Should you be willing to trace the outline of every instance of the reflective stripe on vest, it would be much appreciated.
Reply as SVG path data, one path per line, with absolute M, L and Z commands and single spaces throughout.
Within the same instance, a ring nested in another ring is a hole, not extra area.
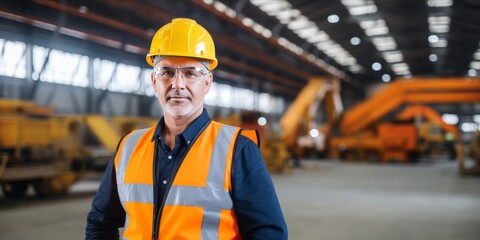
M 209 158 L 210 164 L 205 185 L 204 187 L 176 184 L 177 178 L 184 178 L 189 176 L 176 176 L 166 198 L 165 207 L 162 217 L 160 228 L 172 229 L 170 224 L 179 227 L 176 223 L 169 223 L 169 219 L 174 220 L 170 217 L 164 218 L 164 214 L 175 214 L 177 208 L 184 206 L 189 207 L 200 207 L 203 211 L 203 219 L 197 224 L 201 225 L 198 239 L 219 239 L 219 228 L 223 217 L 235 218 L 233 214 L 220 214 L 224 211 L 233 211 L 233 204 L 229 192 L 231 186 L 225 189 L 226 176 L 231 170 L 231 161 L 227 167 L 227 162 L 233 151 L 233 144 L 239 132 L 238 128 L 222 125 L 212 122 L 193 144 L 213 144 L 213 149 L 210 156 L 192 156 L 187 155 L 184 161 L 191 161 L 200 158 Z M 149 173 L 145 172 L 137 175 L 148 174 L 150 179 L 140 181 L 126 182 L 125 179 L 131 165 L 130 161 L 149 161 L 153 166 L 153 155 L 148 156 L 137 153 L 153 147 L 156 144 L 136 144 L 143 139 L 152 139 L 153 129 L 144 129 L 132 132 L 122 142 L 119 148 L 119 158 L 116 162 L 116 172 L 119 197 L 127 213 L 124 234 L 125 239 L 138 237 L 134 233 L 142 228 L 142 236 L 151 235 L 153 213 L 153 171 Z M 138 219 L 138 216 L 145 216 L 146 213 L 137 213 L 135 209 L 146 209 L 143 207 L 135 208 L 139 204 L 148 204 L 152 206 L 147 208 L 151 217 L 150 219 Z M 235 232 L 238 232 L 235 219 L 229 219 L 229 223 L 235 223 Z M 138 159 L 132 158 L 132 156 L 143 156 L 146 158 Z M 214 140 L 210 138 L 208 134 L 216 134 Z M 228 236 L 238 236 L 238 233 L 233 233 Z M 167 238 L 172 237 L 170 232 Z M 128 229 L 131 224 L 133 229 Z M 137 172 L 144 169 L 136 169 Z M 137 222 L 132 223 L 134 218 Z M 125 206 L 130 203 L 130 207 Z M 160 236 L 165 235 L 160 232 Z M 141 220 L 141 224 L 137 221 Z
M 153 189 L 152 185 L 146 184 L 131 184 L 133 183 L 125 184 L 124 180 L 128 162 L 133 152 L 136 145 L 139 140 L 149 129 L 143 129 L 132 132 L 128 137 L 122 149 L 122 153 L 120 155 L 120 160 L 116 172 L 118 193 L 122 204 L 125 202 L 134 202 L 153 203 Z

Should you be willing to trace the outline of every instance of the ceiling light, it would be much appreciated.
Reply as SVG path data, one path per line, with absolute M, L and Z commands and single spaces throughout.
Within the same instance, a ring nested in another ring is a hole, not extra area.
M 320 42 L 316 45 L 317 48 L 323 51 L 325 51 L 331 48 L 334 44 L 334 42 L 330 40 L 326 41 Z
M 451 19 L 450 18 L 449 16 L 431 16 L 429 17 L 428 18 L 428 23 L 430 24 L 441 25 L 450 24 Z
M 448 42 L 447 40 L 443 38 L 439 38 L 437 42 L 431 43 L 430 44 L 431 47 L 434 47 L 438 48 L 442 47 L 446 47 L 448 46 Z
M 377 50 L 381 51 L 396 50 L 397 46 L 393 38 L 389 36 L 387 37 L 376 37 L 372 38 L 372 43 L 376 46 Z
M 329 37 L 325 32 L 321 31 L 320 31 L 315 34 L 316 35 L 311 35 L 311 36 L 307 38 L 307 41 L 313 44 L 321 41 L 325 41 L 329 39 Z
M 347 8 L 351 15 L 361 15 L 374 13 L 378 10 L 373 0 L 341 0 L 342 4 Z
M 350 43 L 353 45 L 355 45 L 355 46 L 360 44 L 361 43 L 361 39 L 358 37 L 353 37 L 350 39 Z
M 451 20 L 449 16 L 439 16 L 435 15 L 437 16 L 429 16 L 428 19 L 429 26 L 429 30 L 434 33 L 445 33 L 449 31 L 450 22 Z
M 356 64 L 355 65 L 349 66 L 349 70 L 354 73 L 359 73 L 362 69 L 362 67 L 360 65 Z
M 459 122 L 459 118 L 458 115 L 454 114 L 450 114 L 446 113 L 442 115 L 442 120 L 447 124 L 451 125 L 455 125 Z
M 449 7 L 453 5 L 453 0 L 428 0 L 427 3 L 428 6 L 431 7 Z
M 392 70 L 397 74 L 400 75 L 403 75 L 409 72 L 409 66 L 405 63 L 401 62 L 403 63 L 396 63 L 391 65 Z M 397 73 L 402 73 L 400 74 Z
M 292 8 L 291 4 L 286 0 L 277 0 L 273 1 L 269 0 L 250 0 L 251 3 L 267 14 L 275 17 L 283 24 L 304 40 L 315 45 L 320 50 L 324 52 L 328 49 L 330 51 L 330 55 L 326 53 L 328 55 L 338 63 L 342 62 L 346 63 L 351 61 L 345 61 L 345 55 L 346 55 L 354 60 L 355 64 L 357 60 L 348 52 L 335 42 L 331 41 L 329 35 L 319 29 L 315 22 L 310 21 L 306 16 L 302 15 L 299 10 Z M 306 54 L 302 48 L 292 43 L 286 39 L 281 37 L 277 40 L 280 45 L 287 48 L 298 55 Z M 328 71 L 331 69 L 330 73 L 338 77 L 342 77 L 346 74 L 336 68 L 315 57 L 314 63 Z M 337 48 L 341 50 L 336 49 L 320 48 L 326 45 L 319 45 L 326 42 L 330 45 L 334 45 L 329 43 L 330 42 L 335 43 Z
M 470 63 L 470 67 L 473 69 L 480 70 L 480 61 L 473 61 Z
M 330 23 L 338 23 L 340 19 L 338 15 L 334 14 L 332 14 L 331 16 L 330 14 L 327 18 L 327 21 Z
M 260 117 L 259 119 L 258 117 L 257 123 L 261 126 L 263 126 L 267 124 L 267 119 L 264 117 Z
M 255 23 L 252 28 L 253 28 L 253 30 L 258 33 L 264 32 L 262 31 L 265 29 L 262 25 Z
M 266 38 L 270 38 L 272 36 L 272 32 L 270 30 L 266 29 L 265 28 L 262 32 L 262 35 Z
M 252 0 L 251 2 L 255 5 L 257 6 L 263 11 L 270 15 L 276 15 L 276 13 L 286 10 L 291 8 L 290 4 L 284 0 L 280 1 L 279 0 L 275 1 L 261 1 L 263 0 L 258 1 Z
M 89 10 L 88 9 L 87 7 L 82 5 L 82 6 L 79 7 L 78 10 L 80 13 L 85 13 Z
M 374 20 L 360 21 L 359 24 L 365 31 L 366 35 L 371 36 L 380 35 L 384 35 L 389 33 L 389 30 L 384 20 L 382 19 L 378 19 Z
M 316 129 L 314 128 L 310 130 L 309 133 L 311 137 L 315 138 L 319 136 L 319 131 Z
M 314 23 L 310 21 L 305 17 L 303 16 L 301 16 L 292 21 L 287 24 L 287 27 L 292 30 L 302 29 L 305 28 L 310 27 L 314 25 Z
M 477 71 L 474 69 L 469 69 L 468 72 L 468 76 L 473 77 L 477 76 Z
M 432 62 L 434 62 L 438 61 L 438 56 L 435 54 L 430 54 L 429 56 L 429 60 Z
M 236 16 L 236 11 L 230 8 L 228 8 L 225 10 L 225 14 L 231 18 L 235 18 Z
M 246 26 L 251 27 L 253 24 L 254 23 L 252 19 L 245 17 L 242 19 L 242 23 Z
M 227 6 L 219 1 L 215 1 L 213 5 L 214 5 L 214 8 L 221 12 L 225 12 L 225 11 L 227 8 Z
M 439 41 L 439 37 L 436 35 L 430 35 L 428 38 L 429 43 L 435 43 Z
M 399 51 L 391 51 L 387 52 L 383 52 L 382 54 L 385 60 L 390 63 L 396 62 L 400 62 L 403 61 L 403 54 Z
M 350 56 L 345 56 L 347 57 L 341 57 L 338 59 L 341 64 L 347 66 L 351 66 L 356 64 L 356 62 L 355 58 L 354 58 Z
M 478 114 L 474 115 L 473 116 L 473 121 L 478 124 L 480 124 L 480 115 L 476 115 Z
M 476 132 L 478 129 L 478 127 L 476 123 L 470 122 L 465 122 L 461 124 L 461 127 L 460 127 L 463 132 Z
M 429 25 L 429 31 L 433 33 L 445 33 L 449 32 L 449 25 Z
M 319 29 L 315 25 L 311 25 L 311 26 L 301 29 L 297 30 L 296 33 L 301 37 L 305 39 L 306 39 L 317 34 L 318 31 L 319 33 Z
M 349 13 L 354 16 L 370 14 L 376 13 L 377 11 L 378 10 L 376 5 L 366 5 L 362 6 L 357 6 L 348 8 Z
M 476 60 L 480 60 L 480 49 L 478 50 L 474 53 L 473 58 Z
M 375 61 L 372 65 L 372 69 L 375 71 L 378 71 L 382 69 L 382 65 L 380 63 L 376 62 Z
M 285 24 L 289 22 L 292 19 L 296 18 L 301 14 L 299 10 L 295 9 L 289 9 L 280 12 L 275 15 L 279 21 L 283 24 Z
M 377 26 L 379 27 L 374 27 L 367 29 L 365 29 L 365 32 L 367 36 L 373 36 L 384 35 L 389 33 L 389 29 L 385 26 Z
M 383 74 L 382 77 L 382 81 L 385 82 L 389 82 L 391 80 L 391 76 L 388 74 Z

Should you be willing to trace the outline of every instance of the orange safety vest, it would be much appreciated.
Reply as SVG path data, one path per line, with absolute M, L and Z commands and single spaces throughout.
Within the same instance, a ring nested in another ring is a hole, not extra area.
M 212 121 L 193 143 L 190 147 L 179 169 L 167 194 L 161 217 L 158 235 L 160 239 L 240 239 L 236 218 L 233 209 L 233 204 L 230 194 L 232 189 L 231 178 L 231 171 L 234 146 L 239 132 L 258 143 L 258 135 L 249 131 L 242 133 L 242 129 L 225 125 Z M 118 192 L 121 203 L 126 212 L 126 218 L 123 239 L 152 239 L 154 211 L 154 168 L 154 156 L 155 142 L 151 141 L 156 128 L 148 128 L 131 132 L 121 141 L 115 160 L 115 164 Z

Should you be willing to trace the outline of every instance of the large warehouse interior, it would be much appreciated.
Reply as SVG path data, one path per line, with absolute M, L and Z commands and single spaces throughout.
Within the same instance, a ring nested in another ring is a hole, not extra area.
M 0 9 L 0 239 L 108 239 L 104 237 L 93 238 L 93 215 L 103 212 L 97 204 L 108 180 L 115 186 L 115 197 L 121 213 L 120 239 L 326 239 L 330 240 L 363 239 L 449 239 L 480 240 L 480 62 L 480 2 L 476 0 L 178 0 L 2 0 Z M 208 189 L 218 159 L 223 159 L 221 167 L 222 187 L 229 205 L 220 208 L 213 230 L 210 210 L 201 208 L 199 220 L 187 219 L 195 214 L 182 208 L 198 208 L 196 197 L 210 206 L 218 203 L 218 193 L 190 192 L 189 198 L 180 204 L 171 199 L 176 190 L 177 200 L 186 195 L 180 189 L 191 187 L 185 179 L 208 176 L 201 185 Z M 148 140 L 157 147 L 129 146 L 129 141 L 143 131 Z M 149 201 L 152 209 L 145 221 L 134 213 Z M 135 159 L 144 159 L 146 153 L 154 155 L 136 166 L 137 179 L 129 175 Z M 237 194 L 256 187 L 259 195 L 252 194 L 248 203 Z M 245 142 L 259 145 L 245 155 L 239 146 Z M 253 171 L 259 167 L 266 173 L 266 186 L 260 184 L 261 172 Z M 123 187 L 129 180 L 142 187 L 135 190 Z M 263 218 L 272 220 L 250 228 L 244 227 Z M 185 111 L 199 113 L 193 118 L 177 116 Z M 274 235 L 284 220 L 284 237 Z M 252 211 L 257 218 L 244 218 L 241 211 Z M 192 93 L 205 84 L 205 95 Z M 207 123 L 191 133 L 204 117 Z M 149 233 L 141 237 L 134 234 L 145 230 Z M 167 223 L 169 213 L 177 223 Z M 223 131 L 232 135 L 222 141 Z M 148 188 L 148 195 L 135 191 Z M 279 217 L 269 210 L 281 210 Z M 138 196 L 125 197 L 134 191 Z M 114 233 L 109 239 L 119 239 Z

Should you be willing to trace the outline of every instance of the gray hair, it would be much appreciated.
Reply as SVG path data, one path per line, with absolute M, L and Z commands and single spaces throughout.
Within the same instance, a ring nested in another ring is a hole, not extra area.
M 196 60 L 206 67 L 209 72 L 210 70 L 210 62 L 204 60 L 204 59 L 192 58 Z M 159 62 L 164 59 L 172 56 L 154 56 L 153 59 L 154 66 Z

